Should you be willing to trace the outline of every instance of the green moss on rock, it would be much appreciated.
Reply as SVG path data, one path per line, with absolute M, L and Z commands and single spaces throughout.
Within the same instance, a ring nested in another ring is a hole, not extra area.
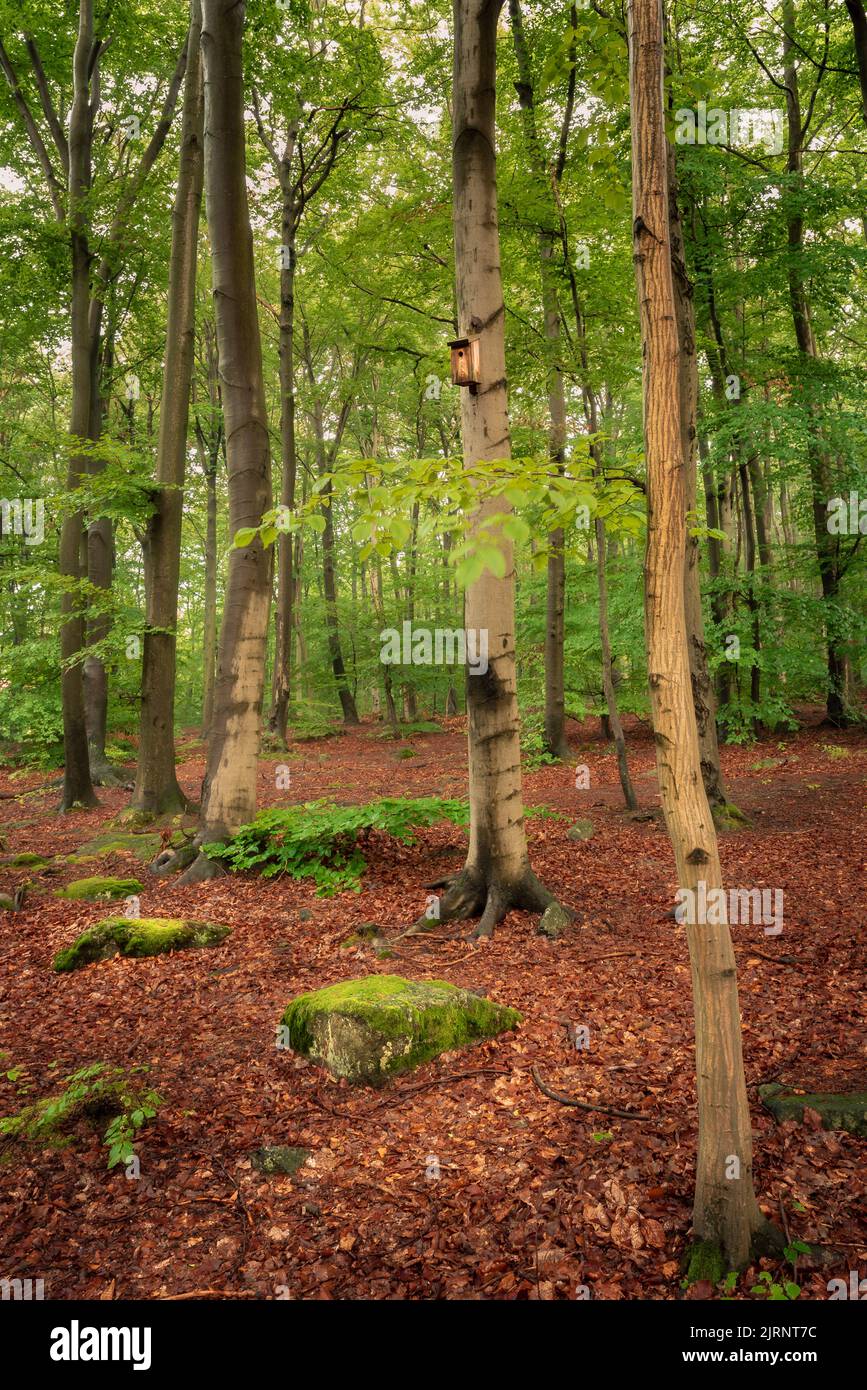
M 95 876 L 73 881 L 64 887 L 55 890 L 55 896 L 76 900 L 87 900 L 103 898 L 121 898 L 142 892 L 144 886 L 138 879 Z
M 380 1084 L 391 1074 L 406 1071 L 447 1051 L 472 1044 L 516 1026 L 522 1020 L 519 1013 L 441 980 L 418 982 L 391 975 L 372 975 L 299 996 L 288 1007 L 281 1020 L 288 1030 L 288 1046 L 321 1062 L 336 1076 L 367 1084 Z
M 41 868 L 45 866 L 49 861 L 41 855 L 29 852 L 22 852 L 12 857 L 8 862 L 10 867 L 24 867 Z
M 116 954 L 136 958 L 153 956 L 176 950 L 216 945 L 231 932 L 228 926 L 176 919 L 118 918 L 104 921 L 86 930 L 73 945 L 58 953 L 54 961 L 54 971 L 63 972 L 75 970 L 93 962 L 106 959 Z
M 770 1083 L 759 1087 L 759 1094 L 762 1101 L 780 1123 L 791 1118 L 801 1123 L 806 1108 L 816 1111 L 821 1117 L 823 1128 L 827 1130 L 844 1130 L 867 1139 L 867 1092 L 856 1092 L 849 1094 L 823 1093 L 793 1094 L 777 1083 Z

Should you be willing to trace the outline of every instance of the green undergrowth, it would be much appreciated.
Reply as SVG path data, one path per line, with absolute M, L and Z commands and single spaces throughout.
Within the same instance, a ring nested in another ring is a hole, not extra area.
M 321 897 L 344 891 L 359 891 L 366 863 L 362 847 L 373 830 L 384 833 L 404 844 L 414 843 L 414 831 L 444 821 L 466 828 L 469 822 L 469 805 L 464 799 L 420 798 L 385 798 L 359 806 L 338 806 L 323 799 L 290 807 L 263 809 L 251 823 L 242 827 L 229 843 L 215 842 L 204 847 L 208 857 L 222 861 L 233 872 L 257 871 L 267 878 L 285 874 L 295 878 L 313 878 Z M 550 816 L 554 814 L 545 808 L 528 808 L 526 816 Z
M 380 831 L 406 844 L 413 843 L 414 830 L 446 820 L 461 826 L 468 825 L 469 811 L 467 801 L 432 798 L 385 798 L 360 806 L 338 806 L 324 800 L 283 808 L 270 808 L 259 813 L 254 821 L 242 827 L 229 844 L 215 843 L 205 846 L 209 857 L 223 861 L 233 872 L 256 871 L 267 877 L 285 874 L 295 878 L 312 877 L 321 896 L 347 890 L 358 891 L 367 864 L 361 847 L 372 831 Z
M 103 1063 L 95 1063 L 81 1068 L 64 1079 L 64 1089 L 56 1094 L 29 1104 L 16 1114 L 0 1119 L 0 1135 L 8 1140 L 48 1147 L 64 1147 L 73 1141 L 67 1131 L 83 1117 L 101 1123 L 108 1115 L 112 1116 L 103 1134 L 103 1143 L 109 1148 L 107 1168 L 128 1163 L 135 1155 L 135 1141 L 139 1132 L 155 1115 L 163 1099 L 155 1090 L 147 1086 L 143 1077 L 134 1074 L 148 1071 L 146 1066 L 134 1067 L 129 1071 Z

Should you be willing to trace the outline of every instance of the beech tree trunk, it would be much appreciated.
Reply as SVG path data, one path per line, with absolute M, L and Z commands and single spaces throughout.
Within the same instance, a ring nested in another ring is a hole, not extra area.
M 68 203 L 72 266 L 71 333 L 72 397 L 70 432 L 75 439 L 87 439 L 90 432 L 92 382 L 95 369 L 89 328 L 91 255 L 88 243 L 87 200 L 89 194 L 94 112 L 93 108 L 91 63 L 94 43 L 94 0 L 81 0 L 78 31 L 73 62 L 73 102 L 70 115 Z M 82 563 L 84 516 L 80 509 L 64 517 L 59 548 L 59 571 L 64 584 L 61 609 L 62 700 L 64 731 L 64 777 L 61 807 L 65 812 L 75 805 L 94 806 L 98 804 L 91 780 L 85 717 L 82 665 L 85 629 L 79 585 L 87 570 Z M 71 451 L 67 479 L 67 493 L 73 497 L 88 469 L 88 459 Z
M 191 0 L 179 171 L 174 207 L 162 397 L 156 469 L 157 500 L 144 537 L 144 563 L 147 625 L 144 634 L 138 764 L 131 809 L 156 816 L 185 809 L 187 802 L 176 777 L 174 726 L 178 594 L 183 503 L 190 396 L 195 344 L 195 296 L 199 224 L 204 171 L 203 146 L 204 98 L 201 59 L 201 0 Z
M 525 147 L 540 203 L 547 213 L 539 228 L 538 240 L 544 335 L 547 354 L 547 387 L 549 426 L 548 454 L 554 472 L 563 473 L 566 438 L 566 406 L 563 375 L 560 307 L 557 292 L 557 272 L 554 262 L 555 242 L 558 226 L 558 210 L 537 127 L 533 74 L 524 28 L 520 0 L 509 0 L 509 9 L 519 80 L 516 85 L 521 108 Z M 545 680 L 544 734 L 546 747 L 551 755 L 562 760 L 569 759 L 569 749 L 565 733 L 564 653 L 565 627 L 565 561 L 563 528 L 556 528 L 548 535 L 548 547 L 544 664 Z
M 631 811 L 637 810 L 638 804 L 629 772 L 625 739 L 616 699 L 609 632 L 605 534 L 604 522 L 598 515 L 595 519 L 597 577 L 599 605 L 599 625 L 602 659 L 603 692 L 606 703 L 609 735 L 614 741 L 620 780 L 626 806 Z
M 105 659 L 93 649 L 108 637 L 113 622 L 108 611 L 97 612 L 86 621 L 86 637 L 88 648 L 83 667 L 83 683 L 89 762 L 94 786 L 122 786 L 125 780 L 108 761 L 106 749 L 109 681 Z M 86 535 L 86 572 L 90 586 L 106 594 L 111 592 L 116 558 L 114 523 L 109 517 L 98 517 L 88 525 Z M 113 365 L 113 343 L 114 327 L 111 323 L 101 343 L 95 338 L 92 351 L 90 439 L 96 441 L 101 437 L 110 402 L 110 384 Z M 90 459 L 89 472 L 96 474 L 106 466 L 102 460 Z M 93 334 L 93 303 L 91 305 L 90 330 Z
M 829 447 L 823 435 L 819 405 L 815 398 L 816 374 L 811 365 L 819 356 L 812 320 L 812 312 L 803 270 L 805 232 L 803 150 L 805 127 L 801 111 L 795 40 L 795 0 L 782 0 L 783 53 L 788 135 L 787 171 L 790 179 L 787 215 L 789 261 L 788 280 L 790 302 L 796 341 L 804 368 L 801 385 L 809 422 L 808 460 L 811 479 L 814 534 L 822 593 L 826 606 L 827 720 L 841 728 L 851 722 L 845 703 L 845 664 L 842 646 L 834 630 L 833 608 L 839 591 L 840 566 L 838 549 L 827 528 L 827 503 L 833 495 L 833 471 Z
M 243 527 L 258 527 L 271 504 L 270 455 L 246 178 L 244 89 L 242 49 L 246 7 L 242 0 L 203 0 L 202 46 L 205 81 L 205 180 L 208 224 L 212 253 L 217 342 L 226 439 L 230 534 L 234 535 Z M 257 535 L 250 545 L 230 551 L 206 775 L 203 788 L 200 845 L 229 837 L 254 815 L 265 669 L 265 654 L 271 587 L 272 552 L 263 548 Z M 202 853 L 180 881 L 193 882 L 218 870 Z
M 845 0 L 853 28 L 853 33 L 859 77 L 864 121 L 867 125 L 867 14 L 864 7 L 863 0 Z
M 291 171 L 298 126 L 293 122 L 289 126 L 286 144 L 278 169 L 282 198 L 282 252 L 280 286 L 279 369 L 281 408 L 281 502 L 290 512 L 294 510 L 297 467 L 295 424 L 295 398 L 294 311 L 298 212 L 295 205 L 295 182 Z M 287 743 L 287 725 L 291 686 L 291 657 L 293 622 L 293 536 L 283 531 L 277 540 L 277 598 L 275 616 L 275 653 L 268 727 L 271 734 L 285 747 Z
M 436 885 L 446 887 L 439 904 L 439 922 L 481 915 L 473 936 L 488 936 L 511 907 L 542 911 L 544 927 L 564 912 L 530 869 L 524 828 L 515 657 L 514 564 L 511 542 L 501 532 L 497 539 L 506 567 L 501 579 L 488 570 L 468 588 L 465 600 L 466 629 L 488 632 L 488 671 L 467 674 L 470 840 L 466 863 L 460 875 Z M 504 323 L 497 208 L 495 135 L 496 34 L 500 4 L 489 0 L 454 0 L 453 162 L 456 283 L 459 334 L 480 337 L 480 384 L 461 390 L 461 419 L 464 463 L 469 469 L 480 460 L 501 460 L 511 457 L 505 369 Z M 484 499 L 469 521 L 471 534 L 492 515 L 505 510 L 502 499 Z M 429 929 L 432 923 L 421 917 L 411 930 Z
M 206 480 L 206 519 L 203 641 L 203 683 L 201 732 L 204 738 L 209 734 L 213 716 L 217 636 L 217 474 L 220 453 L 224 443 L 219 390 L 217 354 L 211 324 L 206 320 L 203 326 L 211 424 L 207 438 L 197 418 L 196 433 L 200 460 Z
M 645 602 L 648 669 L 661 799 L 682 888 L 696 890 L 700 878 L 709 889 L 721 887 L 722 879 L 715 828 L 701 775 L 700 752 L 692 694 L 685 615 L 686 483 L 680 424 L 679 383 L 680 348 L 672 273 L 663 84 L 663 25 L 661 0 L 629 0 L 629 22 L 634 258 L 644 358 L 644 425 L 648 496 Z M 751 1129 L 744 1074 L 735 961 L 728 925 L 687 925 L 695 1014 L 699 1139 L 693 1224 L 697 1240 L 721 1252 L 725 1269 L 742 1267 L 748 1262 L 754 1237 L 766 1227 L 753 1190 Z
M 698 380 L 693 289 L 686 267 L 676 180 L 676 159 L 673 147 L 668 145 L 670 247 L 679 350 L 678 367 L 679 415 L 687 513 L 694 513 L 697 505 L 697 430 Z M 700 584 L 700 555 L 698 537 L 687 534 L 684 573 L 685 613 L 692 692 L 699 741 L 702 779 L 712 811 L 725 817 L 729 812 L 721 771 L 716 719 L 716 704 L 708 667 Z

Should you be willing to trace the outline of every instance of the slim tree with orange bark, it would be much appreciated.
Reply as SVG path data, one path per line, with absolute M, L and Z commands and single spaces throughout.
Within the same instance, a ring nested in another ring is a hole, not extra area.
M 672 277 L 667 145 L 664 122 L 662 0 L 631 0 L 629 11 L 629 54 L 632 136 L 634 257 L 643 350 L 644 437 L 647 469 L 648 521 L 645 579 L 645 615 L 648 670 L 661 799 L 681 887 L 696 893 L 701 880 L 709 890 L 723 886 L 716 831 L 703 782 L 688 652 L 683 577 L 687 538 L 685 465 L 680 425 L 678 318 Z M 753 1186 L 751 1125 L 745 1083 L 735 959 L 727 920 L 716 924 L 696 922 L 686 926 L 691 968 L 695 1024 L 699 1133 L 693 1224 L 696 1240 L 690 1276 L 715 1279 L 746 1264 L 757 1244 L 767 1242 L 771 1229 L 759 1207 Z

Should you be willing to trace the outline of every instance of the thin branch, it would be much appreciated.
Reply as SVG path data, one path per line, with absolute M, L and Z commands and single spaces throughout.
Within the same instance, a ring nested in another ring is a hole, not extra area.
M 590 1104 L 565 1096 L 546 1085 L 539 1074 L 538 1068 L 534 1065 L 531 1069 L 532 1078 L 537 1087 L 544 1095 L 560 1104 L 592 1112 L 600 1112 L 624 1119 L 645 1122 L 650 1118 L 635 1112 L 627 1111 L 601 1104 Z
M 19 112 L 32 147 L 45 176 L 52 205 L 57 220 L 62 223 L 66 220 L 62 197 L 63 185 L 55 171 L 37 123 L 22 90 L 16 74 L 2 41 L 0 39 L 0 64 L 9 86 L 14 103 Z
M 67 138 L 52 100 L 45 72 L 35 43 L 31 35 L 25 34 L 25 42 L 35 77 L 43 111 L 59 154 L 64 171 L 67 177 L 69 172 L 69 151 Z

